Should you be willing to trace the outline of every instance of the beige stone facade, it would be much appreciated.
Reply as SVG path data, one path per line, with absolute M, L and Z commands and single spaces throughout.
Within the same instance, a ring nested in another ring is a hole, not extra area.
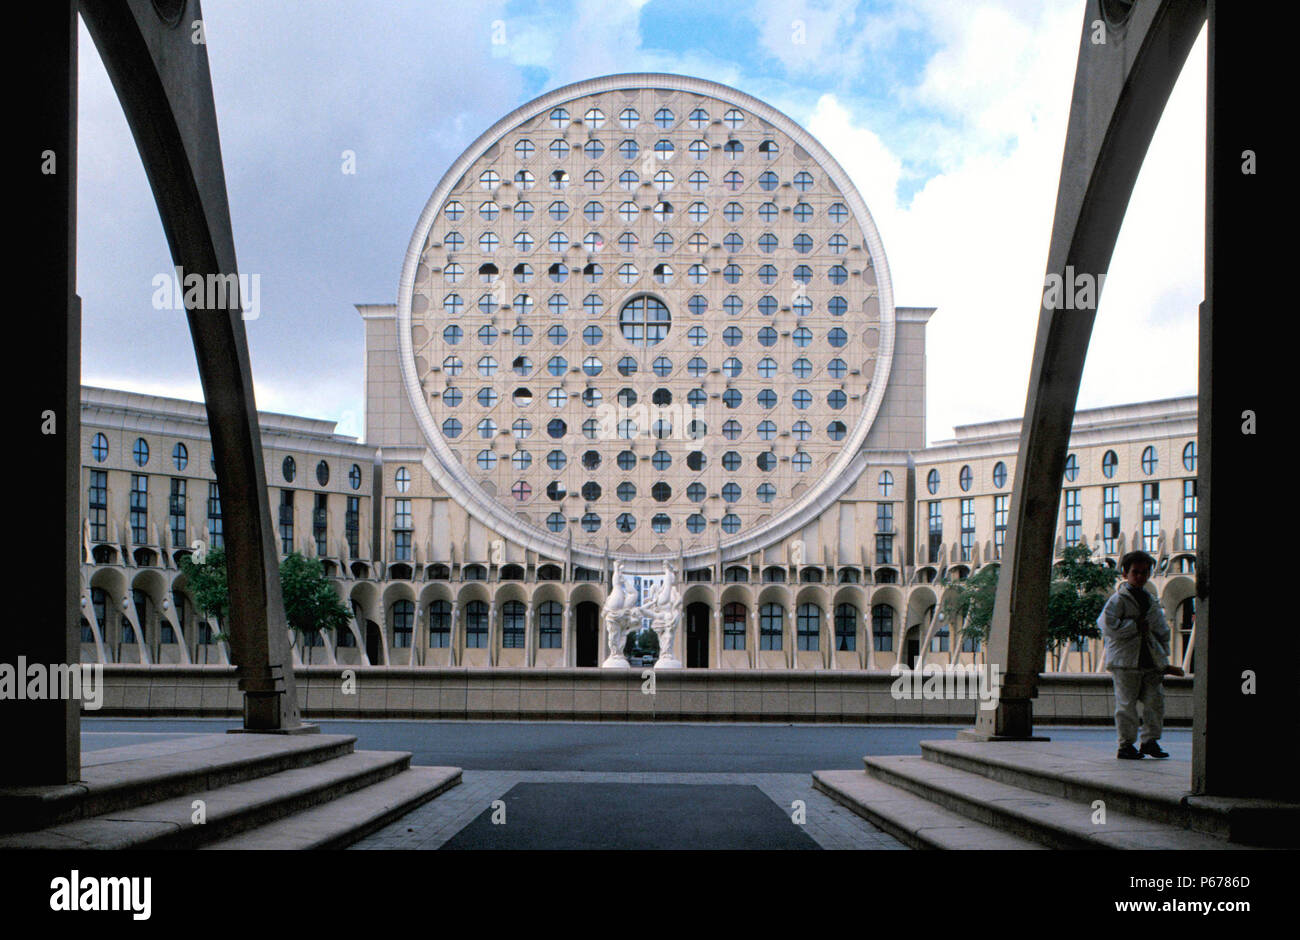
M 720 85 L 677 76 L 609 76 L 560 89 L 514 111 L 478 139 L 439 182 L 412 236 L 395 303 L 358 305 L 365 328 L 365 444 L 334 434 L 330 423 L 277 415 L 262 416 L 271 513 L 284 528 L 282 548 L 320 557 L 356 616 L 349 630 L 310 651 L 312 662 L 417 667 L 584 667 L 604 659 L 599 615 L 616 559 L 632 574 L 652 575 L 673 564 L 685 595 L 677 653 L 688 668 L 857 670 L 975 658 L 935 614 L 948 584 L 997 559 L 1015 470 L 1019 420 L 958 427 L 953 440 L 925 446 L 925 332 L 934 308 L 896 306 L 883 247 L 866 206 L 837 162 L 806 131 L 762 102 Z M 84 658 L 109 662 L 225 662 L 224 645 L 205 640 L 176 565 L 177 555 L 214 536 L 206 500 L 214 483 L 201 405 L 97 389 L 83 390 Z M 1195 554 L 1195 399 L 1184 398 L 1079 412 L 1058 522 L 1058 549 L 1084 541 L 1110 560 L 1140 544 L 1160 559 L 1154 582 L 1175 629 L 1174 659 L 1188 665 Z M 1047 668 L 1095 672 L 1098 651 L 1084 648 Z M 137 440 L 149 447 L 146 463 L 136 462 Z

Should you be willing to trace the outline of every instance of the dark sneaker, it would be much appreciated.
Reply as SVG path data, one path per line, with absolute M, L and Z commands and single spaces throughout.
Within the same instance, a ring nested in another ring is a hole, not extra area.
M 1138 760 L 1142 759 L 1144 755 L 1135 748 L 1133 744 L 1127 744 L 1119 747 L 1117 754 L 1117 758 L 1123 760 Z
M 1170 756 L 1167 752 L 1160 748 L 1158 742 L 1151 741 L 1143 744 L 1140 750 L 1140 754 L 1158 759 L 1164 759 Z

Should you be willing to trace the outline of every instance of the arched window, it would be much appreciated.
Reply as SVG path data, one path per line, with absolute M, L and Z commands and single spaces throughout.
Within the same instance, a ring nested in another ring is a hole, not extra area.
M 745 643 L 746 625 L 748 617 L 747 607 L 743 604 L 734 602 L 725 605 L 723 609 L 723 649 L 745 650 Z
M 1189 472 L 1196 472 L 1198 451 L 1196 441 L 1191 441 L 1186 444 L 1182 452 L 1182 460 L 1184 468 Z
M 786 571 L 780 567 L 773 566 L 764 569 L 762 575 L 763 583 L 784 583 L 786 580 Z
M 996 488 L 1001 488 L 1007 483 L 1007 469 L 1004 462 L 998 461 L 994 466 L 992 475 L 993 483 Z M 1074 479 L 1069 476 L 1068 464 L 1067 465 L 1067 479 Z
M 835 607 L 835 623 L 836 651 L 856 651 L 856 637 L 858 622 L 858 610 L 856 606 L 846 603 L 841 603 Z
M 408 600 L 399 600 L 394 603 L 392 610 L 392 627 L 393 643 L 396 648 L 410 648 L 412 644 L 414 617 L 414 604 Z
M 1108 479 L 1114 477 L 1118 464 L 1118 459 L 1116 454 L 1113 450 L 1109 450 L 1103 455 L 1102 462 L 1102 467 L 1103 475 Z
M 518 648 L 523 649 L 525 644 L 525 634 L 526 612 L 524 604 L 517 601 L 507 601 L 502 608 L 502 649 Z
M 803 583 L 821 583 L 823 580 L 823 572 L 821 568 L 815 567 L 809 567 L 801 570 L 800 575 L 800 581 Z
M 464 566 L 462 570 L 462 580 L 469 581 L 481 581 L 486 580 L 487 574 L 486 568 L 482 565 L 472 564 Z
M 97 432 L 92 439 L 91 448 L 91 452 L 96 462 L 102 462 L 107 459 L 109 451 L 107 439 L 103 433 Z
M 766 603 L 760 609 L 760 650 L 781 650 L 783 641 L 784 619 L 784 609 L 780 604 L 772 603 Z
M 927 490 L 932 495 L 936 494 L 938 490 L 940 482 L 940 477 L 938 469 L 931 469 L 927 475 Z
M 730 566 L 724 570 L 724 582 L 729 583 L 747 583 L 749 579 L 749 571 L 746 567 L 738 566 Z
M 451 604 L 445 600 L 438 600 L 431 603 L 428 610 L 429 626 L 429 647 L 434 648 L 446 648 L 450 646 L 451 628 Z
M 819 643 L 821 623 L 821 608 L 814 604 L 806 603 L 798 606 L 797 611 L 797 649 L 815 651 L 819 649 Z
M 488 635 L 488 608 L 486 603 L 482 601 L 470 601 L 465 607 L 465 648 L 486 648 Z
M 286 456 L 282 463 L 282 473 L 283 477 L 286 482 L 293 482 L 296 475 L 296 464 L 293 456 Z
M 1152 446 L 1147 446 L 1144 450 L 1141 457 L 1141 465 L 1144 475 L 1150 475 L 1154 474 L 1158 466 L 1158 460 L 1155 448 Z
M 562 572 L 559 566 L 547 564 L 539 566 L 537 570 L 537 579 L 540 581 L 558 581 L 562 580 Z
M 888 604 L 876 604 L 872 608 L 873 649 L 879 652 L 888 652 L 893 650 L 894 632 L 894 609 Z

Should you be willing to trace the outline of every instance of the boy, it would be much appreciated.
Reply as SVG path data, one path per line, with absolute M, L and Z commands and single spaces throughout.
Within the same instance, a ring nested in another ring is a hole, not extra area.
M 1157 744 L 1162 731 L 1164 704 L 1162 675 L 1182 672 L 1169 665 L 1170 631 L 1159 604 L 1144 588 L 1154 567 L 1154 559 L 1143 551 L 1131 551 L 1121 558 L 1122 583 L 1106 603 L 1097 621 L 1104 639 L 1104 666 L 1112 673 L 1116 706 L 1115 715 L 1118 738 L 1117 759 L 1134 760 L 1147 756 L 1164 759 L 1170 756 Z M 1140 750 L 1133 746 L 1138 733 L 1137 701 L 1143 706 Z

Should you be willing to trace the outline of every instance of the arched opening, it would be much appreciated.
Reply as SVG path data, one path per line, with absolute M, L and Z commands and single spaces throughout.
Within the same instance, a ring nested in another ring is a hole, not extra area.
M 707 668 L 709 664 L 709 650 L 710 608 L 708 604 L 697 602 L 687 606 L 685 611 L 686 631 L 686 667 L 691 668 Z
M 908 628 L 904 647 L 905 651 L 905 664 L 908 668 L 912 668 L 920 657 L 920 649 L 921 639 L 920 635 L 921 627 L 919 623 Z
M 383 641 L 382 634 L 378 626 L 375 622 L 368 620 L 365 623 L 366 651 L 369 662 L 372 666 L 384 664 Z
M 575 612 L 575 665 L 579 667 L 594 667 L 598 665 L 599 643 L 599 605 L 593 602 L 582 602 L 577 605 Z

